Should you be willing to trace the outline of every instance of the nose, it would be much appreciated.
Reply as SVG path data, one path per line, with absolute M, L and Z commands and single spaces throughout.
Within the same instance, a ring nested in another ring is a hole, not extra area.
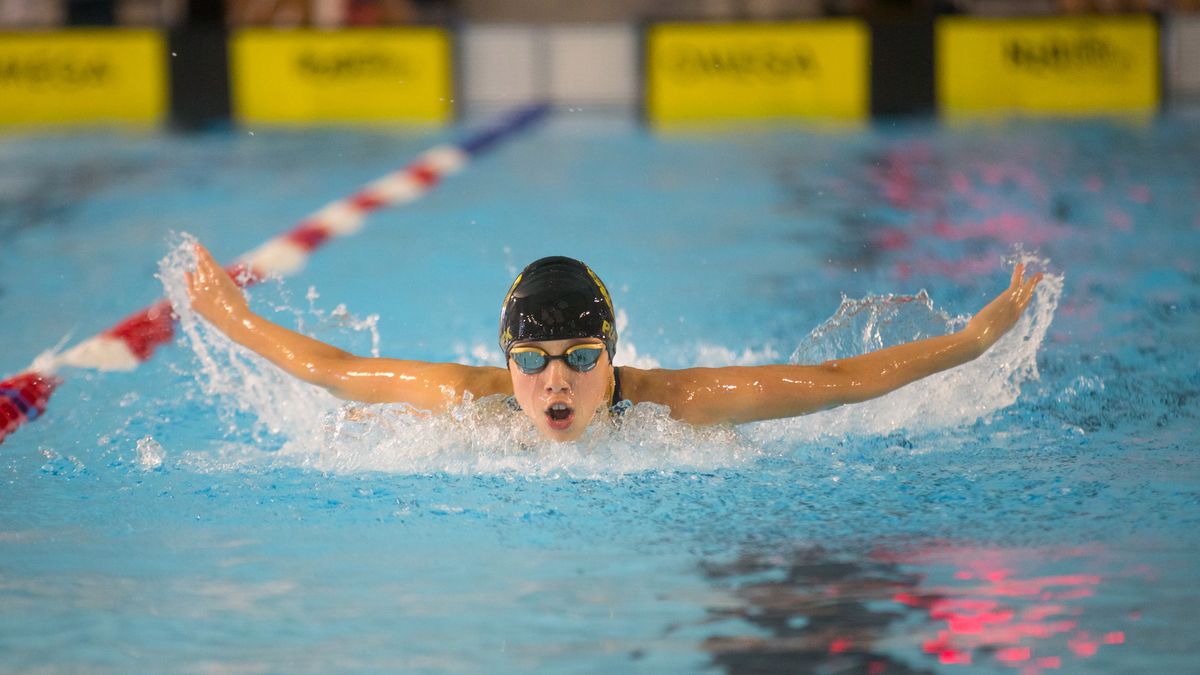
M 554 360 L 549 363 L 545 372 L 544 385 L 547 393 L 569 392 L 571 388 L 569 373 L 569 369 L 563 361 L 559 360 Z

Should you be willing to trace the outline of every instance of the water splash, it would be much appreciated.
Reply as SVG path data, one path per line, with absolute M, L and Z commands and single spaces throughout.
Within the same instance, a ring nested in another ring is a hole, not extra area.
M 795 364 L 812 364 L 849 357 L 906 342 L 949 333 L 965 325 L 966 318 L 952 318 L 942 311 L 934 309 L 932 300 L 923 288 L 917 295 L 871 295 L 858 300 L 843 296 L 836 313 L 820 325 L 795 349 L 788 362 Z
M 877 399 L 796 418 L 759 423 L 746 427 L 746 435 L 757 444 L 792 443 L 849 435 L 885 435 L 902 430 L 929 431 L 970 424 L 987 418 L 1016 402 L 1024 384 L 1038 380 L 1037 353 L 1043 343 L 1063 292 L 1064 276 L 1046 272 L 1028 308 L 1014 328 L 982 356 L 966 364 L 926 378 Z M 792 354 L 792 362 L 819 363 L 935 335 L 943 335 L 960 329 L 970 317 L 952 317 L 934 307 L 929 295 L 923 291 L 914 296 L 871 296 L 858 300 L 844 299 L 836 314 L 816 328 Z M 1047 270 L 1050 261 L 1018 250 L 1010 262 L 1024 262 L 1030 270 Z
M 512 410 L 501 396 L 466 401 L 446 414 L 434 415 L 403 405 L 368 405 L 342 402 L 319 388 L 298 381 L 228 339 L 190 310 L 182 273 L 193 265 L 192 239 L 186 236 L 161 263 L 160 277 L 180 319 L 182 341 L 195 356 L 195 385 L 225 423 L 231 440 L 210 452 L 186 453 L 184 462 L 202 471 L 279 465 L 337 473 L 364 472 L 482 474 L 506 473 L 543 476 L 608 477 L 644 471 L 708 470 L 746 465 L 781 443 L 789 447 L 833 435 L 884 434 L 903 428 L 926 430 L 972 423 L 1014 403 L 1023 383 L 1037 378 L 1036 356 L 1062 292 L 1062 277 L 1046 276 L 1030 309 L 1013 330 L 980 359 L 871 402 L 804 417 L 745 426 L 697 428 L 671 419 L 667 407 L 651 404 L 634 405 L 620 419 L 596 424 L 576 443 L 557 444 L 543 440 L 522 412 Z M 912 296 L 874 296 L 858 300 L 844 299 L 836 314 L 816 329 L 793 351 L 792 362 L 820 362 L 955 330 L 966 322 L 935 309 L 927 293 Z M 370 334 L 373 354 L 379 343 L 374 317 L 358 321 L 342 305 L 328 315 L 313 306 L 317 294 L 308 290 L 309 310 L 294 313 L 298 321 L 332 322 L 345 334 Z M 777 362 L 778 354 L 769 348 L 735 350 L 721 345 L 697 344 L 692 362 L 707 366 Z M 500 358 L 492 346 L 457 346 L 459 362 L 494 365 Z M 624 363 L 651 368 L 658 362 L 623 338 Z M 623 333 L 628 328 L 628 317 L 618 316 Z M 1026 255 L 1027 263 L 1046 264 Z
M 729 427 L 697 428 L 670 419 L 666 407 L 645 404 L 633 407 L 620 421 L 593 425 L 578 443 L 556 444 L 542 440 L 526 417 L 508 406 L 500 396 L 466 401 L 447 414 L 433 415 L 402 405 L 348 403 L 286 374 L 223 335 L 191 310 L 182 273 L 194 266 L 193 238 L 185 235 L 160 264 L 160 278 L 179 318 L 183 343 L 195 356 L 195 383 L 226 424 L 230 436 L 238 437 L 209 453 L 188 453 L 182 461 L 194 469 L 217 471 L 269 465 L 296 466 L 337 473 L 371 471 L 418 473 L 515 473 L 525 475 L 601 477 L 656 469 L 699 470 L 743 464 L 755 455 Z M 344 308 L 334 312 L 342 333 L 374 331 L 374 322 L 354 320 Z M 496 363 L 490 350 L 478 344 L 469 354 L 460 348 L 460 360 Z M 283 438 L 274 442 L 267 434 Z
M 236 412 L 246 413 L 255 417 L 259 428 L 273 434 L 285 434 L 289 436 L 316 435 L 321 431 L 323 417 L 338 405 L 337 399 L 325 391 L 302 382 L 273 367 L 264 360 L 235 343 L 206 321 L 202 320 L 190 307 L 183 272 L 195 268 L 194 238 L 185 234 L 160 263 L 159 277 L 179 319 L 181 342 L 195 354 L 196 381 L 202 393 L 216 405 L 222 418 L 230 428 L 237 427 Z
M 165 449 L 151 436 L 145 436 L 137 442 L 135 450 L 138 456 L 137 464 L 143 470 L 148 471 L 160 468 L 166 455 Z
M 334 413 L 317 447 L 304 443 L 288 443 L 279 455 L 292 458 L 305 466 L 331 472 L 376 471 L 425 473 L 484 474 L 505 473 L 554 477 L 598 478 L 654 470 L 702 470 L 743 464 L 757 453 L 742 444 L 731 427 L 698 428 L 670 419 L 667 408 L 650 404 L 634 406 L 621 418 L 593 424 L 578 442 L 558 444 L 542 439 L 522 412 L 512 410 L 502 397 L 495 396 L 475 401 L 469 400 L 446 415 L 427 416 L 398 406 L 347 406 Z

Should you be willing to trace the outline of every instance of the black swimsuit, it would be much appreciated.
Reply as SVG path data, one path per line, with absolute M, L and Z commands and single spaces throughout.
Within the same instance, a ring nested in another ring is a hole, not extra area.
M 620 367 L 614 367 L 613 371 L 614 375 L 614 386 L 612 398 L 610 402 L 610 407 L 615 414 L 622 414 L 625 408 L 619 405 L 624 401 L 621 390 L 620 371 Z

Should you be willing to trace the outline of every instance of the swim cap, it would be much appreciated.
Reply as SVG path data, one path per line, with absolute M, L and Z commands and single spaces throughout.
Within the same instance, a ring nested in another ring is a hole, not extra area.
M 517 277 L 510 288 L 502 306 L 498 340 L 506 358 L 514 342 L 533 340 L 552 340 L 587 337 L 595 337 L 604 341 L 611 362 L 615 354 L 617 335 L 612 301 L 604 284 L 586 264 L 572 258 L 557 256 L 539 259 L 528 265 Z

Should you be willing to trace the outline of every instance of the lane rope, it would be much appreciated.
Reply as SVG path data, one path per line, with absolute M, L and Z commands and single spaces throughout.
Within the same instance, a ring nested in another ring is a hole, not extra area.
M 240 286 L 249 286 L 271 276 L 288 276 L 300 270 L 313 252 L 331 240 L 359 232 L 367 215 L 374 211 L 415 201 L 446 177 L 459 173 L 469 160 L 491 149 L 517 132 L 541 120 L 550 110 L 546 103 L 521 107 L 498 121 L 455 144 L 440 145 L 427 150 L 405 167 L 381 177 L 344 198 L 327 204 L 288 231 L 273 238 L 240 257 L 226 269 Z M 131 371 L 151 357 L 157 348 L 174 337 L 174 323 L 170 302 L 164 299 L 124 318 L 115 325 L 59 354 L 48 352 L 39 357 L 29 369 L 0 382 L 0 442 L 24 424 L 42 416 L 53 393 L 63 380 L 56 374 L 62 366 L 107 371 Z

